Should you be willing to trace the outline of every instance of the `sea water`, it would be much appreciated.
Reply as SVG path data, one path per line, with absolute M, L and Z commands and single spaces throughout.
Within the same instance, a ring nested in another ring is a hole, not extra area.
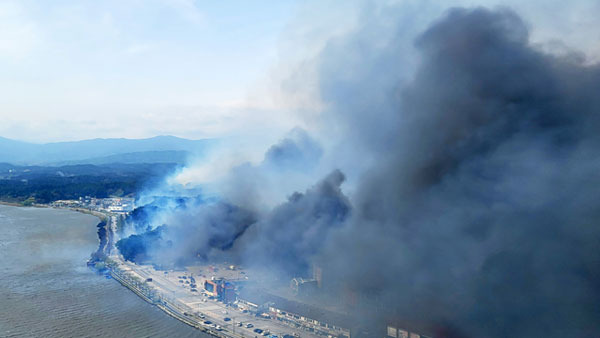
M 0 205 L 0 337 L 209 337 L 199 331 L 169 316 L 154 306 L 144 301 L 116 281 L 97 274 L 86 266 L 86 261 L 98 245 L 96 224 L 100 221 L 96 217 L 67 210 L 44 208 L 23 208 Z

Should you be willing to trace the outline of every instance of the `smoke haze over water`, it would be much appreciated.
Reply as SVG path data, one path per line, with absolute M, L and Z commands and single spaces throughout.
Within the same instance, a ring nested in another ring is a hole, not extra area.
M 326 149 L 305 132 L 297 130 L 267 152 L 263 163 L 236 166 L 220 184 L 222 196 L 182 208 L 162 208 L 155 217 L 166 223 L 177 251 L 162 248 L 165 256 L 193 254 L 208 258 L 224 255 L 247 264 L 269 265 L 290 276 L 305 274 L 313 262 L 323 267 L 325 288 L 343 298 L 349 293 L 356 296 L 355 310 L 372 323 L 402 323 L 442 337 L 594 337 L 600 335 L 600 188 L 600 118 L 600 67 L 575 53 L 557 55 L 545 53 L 530 42 L 528 25 L 511 9 L 450 9 L 414 39 L 401 29 L 406 22 L 394 22 L 394 15 L 384 16 L 388 23 L 385 41 L 377 39 L 379 13 L 364 14 L 365 25 L 328 43 L 314 60 L 318 71 L 318 92 L 324 104 L 324 126 L 334 126 L 337 144 Z M 415 44 L 417 67 L 405 74 L 406 38 Z M 342 184 L 346 171 L 353 173 L 352 194 L 345 193 Z M 268 196 L 289 196 L 278 203 L 261 203 Z M 292 183 L 280 185 L 288 177 Z

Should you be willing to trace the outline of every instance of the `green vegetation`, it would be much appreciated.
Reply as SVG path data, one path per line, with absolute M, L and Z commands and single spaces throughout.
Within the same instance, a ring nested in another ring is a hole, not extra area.
M 77 165 L 57 167 L 23 166 L 16 166 L 8 164 L 0 164 L 0 200 L 28 205 L 35 203 L 47 203 L 58 200 L 77 199 L 82 196 L 90 196 L 98 198 L 130 196 L 143 189 L 150 184 L 157 181 L 177 168 L 176 164 L 163 163 L 117 164 L 99 166 L 91 165 Z
M 25 206 L 30 206 L 34 204 L 35 203 L 35 199 L 34 197 L 30 197 L 26 199 L 21 203 Z

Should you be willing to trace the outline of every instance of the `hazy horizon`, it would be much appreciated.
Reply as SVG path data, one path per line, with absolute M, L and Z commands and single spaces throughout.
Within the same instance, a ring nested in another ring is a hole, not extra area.
M 1 137 L 39 143 L 97 138 L 145 138 L 164 134 L 193 139 L 216 137 L 268 138 L 261 146 L 274 142 L 292 128 L 315 129 L 323 103 L 318 94 L 304 85 L 315 86 L 319 80 L 315 76 L 314 62 L 324 45 L 360 28 L 362 14 L 377 10 L 375 3 L 356 1 L 345 2 L 319 1 L 236 2 L 221 4 L 187 0 L 81 2 L 63 1 L 56 2 L 3 0 L 0 4 L 0 71 L 5 75 L 0 79 Z M 598 4 L 590 1 L 537 1 L 524 3 L 510 0 L 456 0 L 439 3 L 407 1 L 387 1 L 385 5 L 395 4 L 413 13 L 407 37 L 424 28 L 451 6 L 509 6 L 518 12 L 531 28 L 531 38 L 537 44 L 560 51 L 569 48 L 585 54 L 590 61 L 599 60 L 599 43 Z
M 8 140 L 21 142 L 35 144 L 39 145 L 53 143 L 81 142 L 82 141 L 105 140 L 109 140 L 113 139 L 118 140 L 142 140 L 159 138 L 166 137 L 171 137 L 193 141 L 208 140 L 215 139 L 213 138 L 201 138 L 195 139 L 164 134 L 159 134 L 154 136 L 142 137 L 105 137 L 87 138 L 68 140 L 59 140 L 48 142 L 34 142 L 16 138 L 10 138 L 0 135 L 0 139 L 4 139 Z

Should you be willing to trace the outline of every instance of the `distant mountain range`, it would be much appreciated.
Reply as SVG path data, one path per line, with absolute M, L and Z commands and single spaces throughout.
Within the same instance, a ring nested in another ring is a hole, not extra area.
M 183 164 L 191 156 L 202 156 L 210 147 L 217 142 L 213 139 L 191 140 L 170 136 L 158 136 L 153 138 L 139 139 L 126 139 L 122 138 L 104 139 L 93 139 L 80 141 L 37 144 L 13 140 L 0 137 L 0 162 L 22 165 L 55 165 L 93 164 L 98 165 L 113 163 L 174 163 Z

